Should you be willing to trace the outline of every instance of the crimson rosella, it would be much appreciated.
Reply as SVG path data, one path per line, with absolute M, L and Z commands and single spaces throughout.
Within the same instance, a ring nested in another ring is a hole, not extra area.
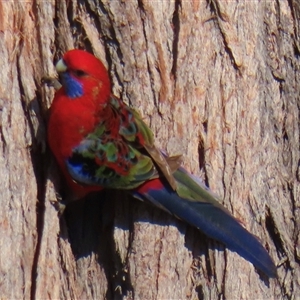
M 91 54 L 82 50 L 72 50 L 65 53 L 62 59 L 57 62 L 56 69 L 60 75 L 62 86 L 56 93 L 50 111 L 48 130 L 48 141 L 51 149 L 72 191 L 80 198 L 93 191 L 97 191 L 104 188 L 128 190 L 134 197 L 151 202 L 161 208 L 201 230 L 206 235 L 223 243 L 230 249 L 236 252 L 249 261 L 256 267 L 270 277 L 276 277 L 276 268 L 271 258 L 258 239 L 248 232 L 230 213 L 226 208 L 221 205 L 203 184 L 179 165 L 179 157 L 168 157 L 155 147 L 153 134 L 136 110 L 128 106 L 121 100 L 111 94 L 111 85 L 108 73 L 101 61 Z

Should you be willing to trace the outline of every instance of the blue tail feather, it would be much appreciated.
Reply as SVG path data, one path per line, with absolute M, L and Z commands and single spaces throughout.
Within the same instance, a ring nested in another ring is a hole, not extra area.
M 170 213 L 196 227 L 202 231 L 206 235 L 223 243 L 231 250 L 236 252 L 270 277 L 276 277 L 276 268 L 268 253 L 260 243 L 257 238 L 251 234 L 233 217 L 224 209 L 209 202 L 197 202 L 181 198 L 177 193 L 168 188 L 154 189 L 148 188 L 146 192 L 135 191 L 134 196 L 141 199 L 146 199 L 156 205 L 164 209 Z

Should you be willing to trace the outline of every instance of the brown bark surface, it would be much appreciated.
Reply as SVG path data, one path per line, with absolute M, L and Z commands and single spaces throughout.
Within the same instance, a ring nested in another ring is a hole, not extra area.
M 300 242 L 299 237 L 300 215 L 299 127 L 300 7 L 297 0 L 265 1 L 229 1 L 221 0 L 199 1 L 134 1 L 25 1 L 0 1 L 0 51 L 1 55 L 0 82 L 0 238 L 0 296 L 4 299 L 282 299 L 294 299 L 300 297 Z M 50 106 L 54 93 L 52 88 L 41 85 L 42 75 L 55 75 L 54 63 L 65 51 L 74 47 L 87 49 L 103 60 L 110 72 L 114 93 L 139 110 L 156 135 L 158 145 L 170 154 L 183 154 L 184 166 L 193 173 L 203 178 L 224 204 L 245 226 L 249 231 L 258 236 L 278 266 L 278 279 L 268 280 L 256 272 L 253 265 L 193 228 L 149 204 L 126 198 L 123 193 L 105 192 L 71 204 L 61 219 L 53 202 L 57 200 L 55 190 L 64 187 L 45 141 L 46 110 Z

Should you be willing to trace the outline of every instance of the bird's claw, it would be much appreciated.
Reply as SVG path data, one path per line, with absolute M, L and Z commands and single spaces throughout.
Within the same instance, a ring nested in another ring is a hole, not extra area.
M 43 76 L 40 83 L 45 84 L 50 87 L 54 87 L 55 90 L 59 90 L 61 87 L 62 86 L 58 79 L 53 77 L 47 76 Z
M 56 193 L 56 200 L 50 200 L 50 202 L 54 207 L 57 210 L 59 218 L 62 216 L 66 208 L 66 204 L 63 200 L 60 194 L 58 193 Z

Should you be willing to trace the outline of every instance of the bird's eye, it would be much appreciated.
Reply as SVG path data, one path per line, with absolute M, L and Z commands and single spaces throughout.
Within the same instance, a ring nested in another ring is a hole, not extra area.
M 73 70 L 72 73 L 77 77 L 83 77 L 87 75 L 87 73 L 81 70 Z

